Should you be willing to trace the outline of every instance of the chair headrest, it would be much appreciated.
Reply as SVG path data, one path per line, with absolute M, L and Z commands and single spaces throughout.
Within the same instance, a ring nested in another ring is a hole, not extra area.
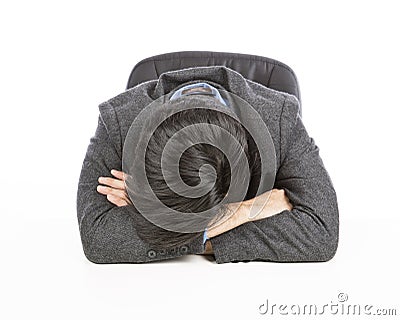
M 299 87 L 296 76 L 292 69 L 283 63 L 273 59 L 260 56 L 246 54 L 221 52 L 199 51 L 184 51 L 182 52 L 174 52 L 153 56 L 145 59 L 136 64 L 131 73 L 127 85 L 127 89 L 131 88 L 142 82 L 158 79 L 162 73 L 191 67 L 224 65 L 240 73 L 243 77 L 275 90 L 285 92 L 296 96 L 301 104 Z

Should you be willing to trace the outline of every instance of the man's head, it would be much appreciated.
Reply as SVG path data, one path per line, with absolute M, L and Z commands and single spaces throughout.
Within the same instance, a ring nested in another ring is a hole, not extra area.
M 200 214 L 207 210 L 212 210 L 214 221 L 221 219 L 227 214 L 225 208 L 222 204 L 222 200 L 226 197 L 232 181 L 232 173 L 242 170 L 240 162 L 236 158 L 229 160 L 222 150 L 224 144 L 228 144 L 234 155 L 244 153 L 253 179 L 259 178 L 260 165 L 258 151 L 253 149 L 254 142 L 249 134 L 233 112 L 211 97 L 202 97 L 190 96 L 166 103 L 164 107 L 173 112 L 152 132 L 146 148 L 145 159 L 145 174 L 152 191 L 160 202 L 169 208 L 181 214 L 182 220 L 186 213 Z M 142 239 L 155 247 L 172 247 L 185 244 L 198 237 L 202 236 L 204 230 L 196 232 L 174 232 L 161 227 L 146 219 L 146 212 L 141 211 L 142 215 L 137 221 L 138 234 Z M 169 166 L 163 167 L 161 159 L 176 159 L 177 148 L 166 148 L 167 143 L 172 139 L 174 135 L 185 130 L 184 141 L 193 141 L 180 155 L 178 163 L 178 175 L 188 189 L 198 186 L 200 195 L 195 197 L 176 192 L 168 182 L 166 171 L 170 170 Z M 228 132 L 237 143 L 231 143 L 223 136 L 223 132 Z M 205 137 L 213 143 L 196 143 L 200 137 Z M 160 207 L 155 214 L 167 217 L 167 213 Z M 137 194 L 144 202 L 151 198 L 145 194 Z M 195 108 L 198 104 L 209 104 L 211 108 Z M 182 108 L 182 99 L 187 104 L 187 108 Z M 246 188 L 246 198 L 250 198 Z

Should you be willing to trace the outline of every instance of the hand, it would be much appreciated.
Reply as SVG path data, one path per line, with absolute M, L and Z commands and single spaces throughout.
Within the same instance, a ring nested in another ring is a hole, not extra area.
M 97 191 L 102 194 L 106 195 L 108 200 L 119 207 L 133 204 L 130 200 L 125 188 L 125 174 L 121 171 L 116 170 L 112 168 L 111 173 L 116 179 L 108 177 L 99 177 L 98 182 L 106 186 L 97 185 Z

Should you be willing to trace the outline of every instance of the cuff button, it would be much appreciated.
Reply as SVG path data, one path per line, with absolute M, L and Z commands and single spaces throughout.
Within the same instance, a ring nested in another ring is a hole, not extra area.
M 184 245 L 180 247 L 180 251 L 182 254 L 186 254 L 188 251 L 188 247 L 185 245 Z
M 149 250 L 147 253 L 148 257 L 151 258 L 155 258 L 156 256 L 156 252 L 153 250 Z

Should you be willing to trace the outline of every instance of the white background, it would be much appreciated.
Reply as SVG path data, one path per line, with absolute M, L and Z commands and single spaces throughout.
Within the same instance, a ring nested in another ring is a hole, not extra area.
M 1 119 L 1 282 L 0 319 L 133 319 L 139 318 L 204 319 L 230 318 L 239 319 L 259 319 L 276 316 L 259 314 L 258 307 L 267 300 L 277 304 L 316 304 L 335 303 L 340 292 L 348 294 L 348 303 L 396 309 L 399 316 L 399 192 L 399 126 L 398 122 L 400 65 L 399 34 L 400 26 L 396 1 L 333 1 L 329 3 L 322 1 L 152 1 L 9 1 L 0 5 L 1 58 L 0 63 Z M 94 265 L 84 257 L 80 241 L 76 216 L 76 193 L 81 166 L 89 141 L 97 126 L 98 104 L 124 91 L 131 70 L 136 63 L 147 57 L 168 52 L 191 50 L 218 51 L 254 54 L 277 59 L 289 65 L 297 75 L 302 96 L 303 120 L 310 135 L 314 138 L 337 192 L 340 212 L 340 242 L 336 257 L 327 263 L 286 264 L 259 262 L 218 265 L 200 256 L 189 256 L 166 262 L 138 265 Z

